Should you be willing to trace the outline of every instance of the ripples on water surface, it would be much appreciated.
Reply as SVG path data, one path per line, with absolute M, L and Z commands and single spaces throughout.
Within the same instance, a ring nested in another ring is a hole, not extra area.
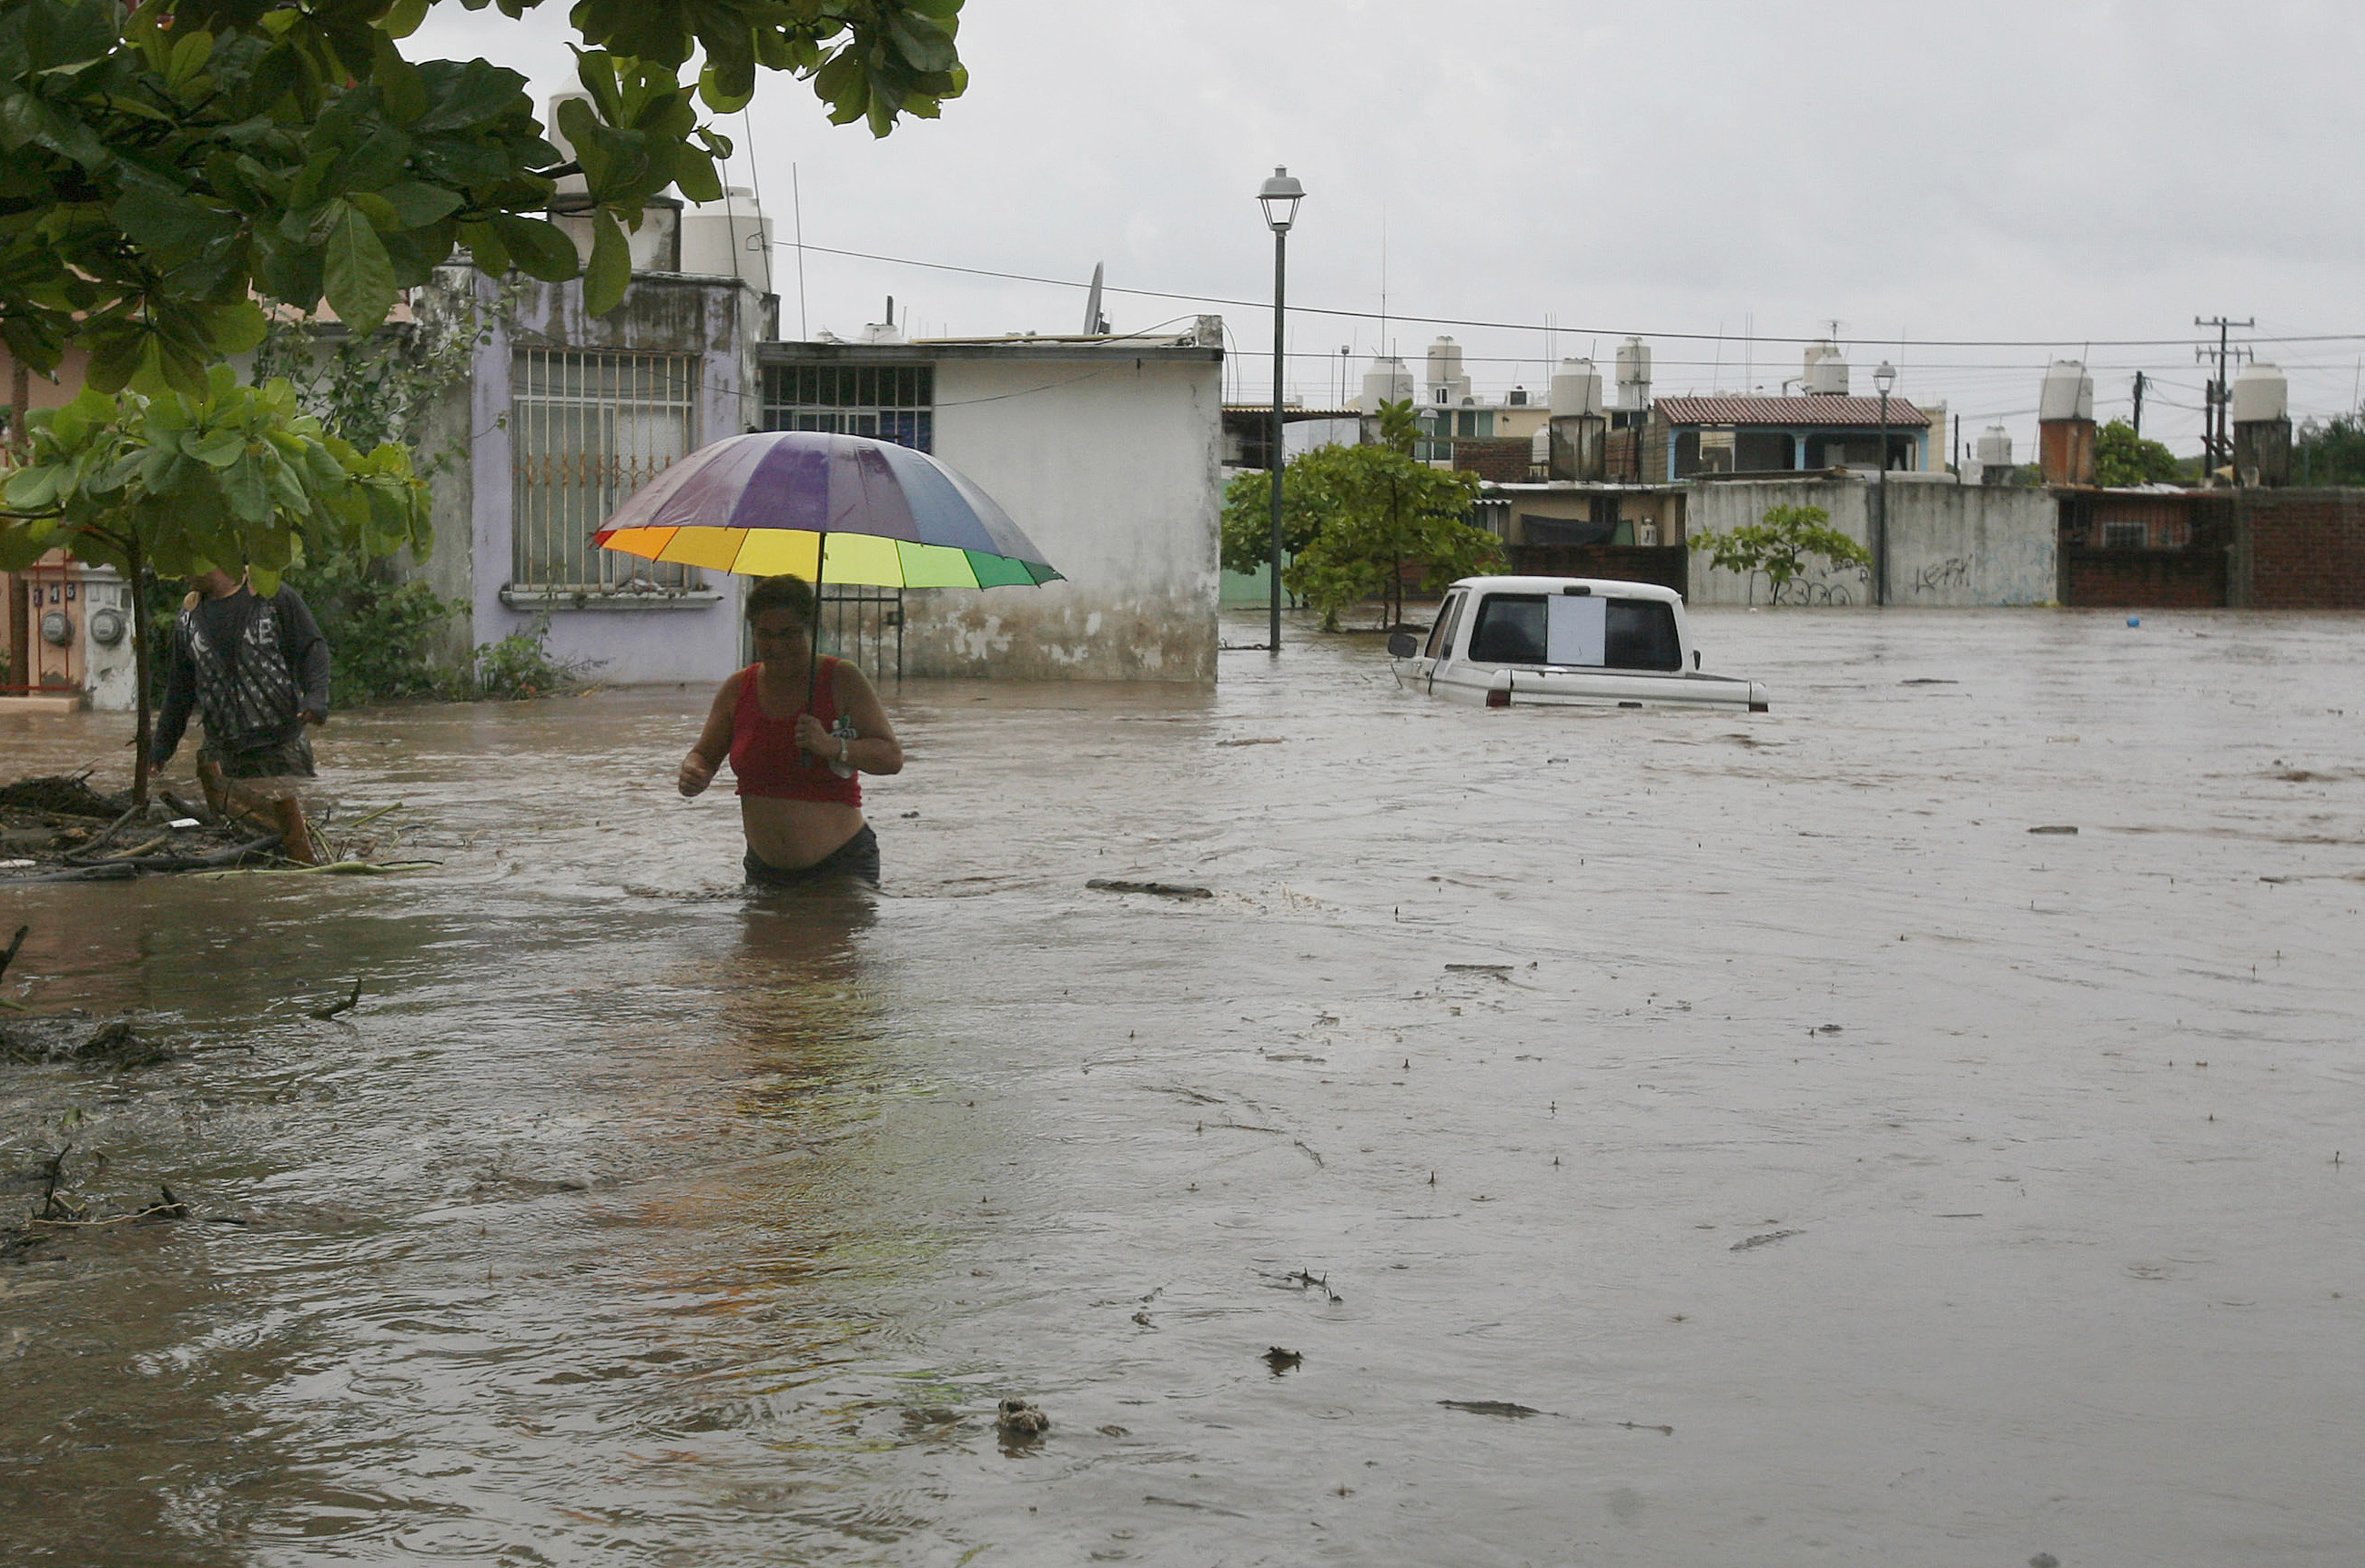
M 893 700 L 912 766 L 870 788 L 889 896 L 774 910 L 738 898 L 733 801 L 679 802 L 667 782 L 705 705 L 699 691 L 344 715 L 324 736 L 325 785 L 355 811 L 399 799 L 437 872 L 399 880 L 173 880 L 0 891 L 0 928 L 33 925 L 9 994 L 166 1013 L 207 1051 L 129 1074 L 0 1068 L 0 1170 L 24 1171 L 70 1137 L 83 1197 L 133 1207 L 167 1182 L 202 1220 L 79 1232 L 0 1266 L 0 1543 L 21 1563 L 2355 1563 L 2365 1538 L 2354 1460 L 2364 1387 L 2359 949 L 2365 945 L 2365 662 L 2354 617 L 1703 614 L 1711 664 L 1774 685 L 1772 714 L 1485 712 L 1398 694 L 1373 640 L 1297 637 L 1283 659 L 1228 654 L 1216 691 L 907 683 Z M 118 755 L 120 720 L 0 721 L 8 776 Z M 1014 1394 L 1051 1415 L 1047 1439 L 1005 1447 L 991 1412 Z M 1086 890 L 1093 876 L 1205 883 L 1192 902 Z M 348 1023 L 305 1016 L 358 974 L 365 1001 Z

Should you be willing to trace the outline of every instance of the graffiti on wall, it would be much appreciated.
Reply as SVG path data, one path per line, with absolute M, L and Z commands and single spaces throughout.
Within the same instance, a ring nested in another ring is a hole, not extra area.
M 1911 586 L 1913 594 L 1936 593 L 1949 589 L 1967 589 L 1971 585 L 1973 563 L 1968 556 L 1954 556 L 1924 566 L 1916 572 Z

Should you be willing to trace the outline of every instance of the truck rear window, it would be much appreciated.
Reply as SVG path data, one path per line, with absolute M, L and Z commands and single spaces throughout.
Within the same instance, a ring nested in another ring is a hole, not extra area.
M 1489 595 L 1480 604 L 1471 640 L 1470 659 L 1487 663 L 1552 665 L 1642 670 L 1678 670 L 1682 658 L 1673 605 L 1664 600 L 1630 599 L 1603 595 Z

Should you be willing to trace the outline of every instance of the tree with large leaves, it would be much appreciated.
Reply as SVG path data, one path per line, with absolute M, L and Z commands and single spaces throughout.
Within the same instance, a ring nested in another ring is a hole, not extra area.
M 693 201 L 718 199 L 729 140 L 700 118 L 745 106 L 762 70 L 805 77 L 837 124 L 861 120 L 882 137 L 903 117 L 932 118 L 967 84 L 954 40 L 962 0 L 579 0 L 570 13 L 585 99 L 562 105 L 557 129 L 574 151 L 566 162 L 546 137 L 520 73 L 484 61 L 409 60 L 402 47 L 438 0 L 9 0 L 0 6 L 0 339 L 20 363 L 49 373 L 72 345 L 90 351 L 89 386 L 201 394 L 209 364 L 260 342 L 265 319 L 257 298 L 311 313 L 323 302 L 357 332 L 377 328 L 398 297 L 461 247 L 482 270 L 555 281 L 583 275 L 588 308 L 601 314 L 620 303 L 630 276 L 626 230 L 669 186 Z M 588 263 L 546 213 L 562 198 L 591 218 Z M 492 0 L 515 21 L 541 0 Z M 559 180 L 579 174 L 585 194 L 560 198 Z
M 243 566 L 258 596 L 275 592 L 282 573 L 308 555 L 342 551 L 384 557 L 406 546 L 423 558 L 432 543 L 426 487 L 413 474 L 408 451 L 390 442 L 362 453 L 300 411 L 295 392 L 285 379 L 247 386 L 227 366 L 215 365 L 195 393 L 84 392 L 71 404 L 32 415 L 28 443 L 0 492 L 0 570 L 20 570 L 51 549 L 63 547 L 82 560 L 113 566 L 136 586 L 150 572 L 184 577 L 218 566 L 235 573 Z M 146 801 L 151 720 L 148 617 L 133 614 L 137 697 L 134 799 Z

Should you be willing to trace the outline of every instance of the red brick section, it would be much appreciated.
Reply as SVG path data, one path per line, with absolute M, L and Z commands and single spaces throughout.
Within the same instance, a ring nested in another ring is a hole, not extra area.
M 1474 473 L 1490 483 L 1526 483 L 1530 478 L 1531 442 L 1528 438 L 1456 439 L 1452 443 L 1452 463 L 1455 470 Z
M 2062 551 L 2063 603 L 2078 607 L 2142 609 L 2215 609 L 2226 605 L 2226 571 L 2223 550 L 2097 549 L 2068 546 Z
M 1570 577 L 1657 584 L 1682 593 L 1688 592 L 1688 553 L 1686 546 L 1581 545 L 1510 547 L 1508 552 L 1510 572 L 1520 575 Z
M 2240 502 L 2241 531 L 2247 537 L 2249 566 L 2249 608 L 2267 610 L 2365 610 L 2365 488 L 2245 492 Z

